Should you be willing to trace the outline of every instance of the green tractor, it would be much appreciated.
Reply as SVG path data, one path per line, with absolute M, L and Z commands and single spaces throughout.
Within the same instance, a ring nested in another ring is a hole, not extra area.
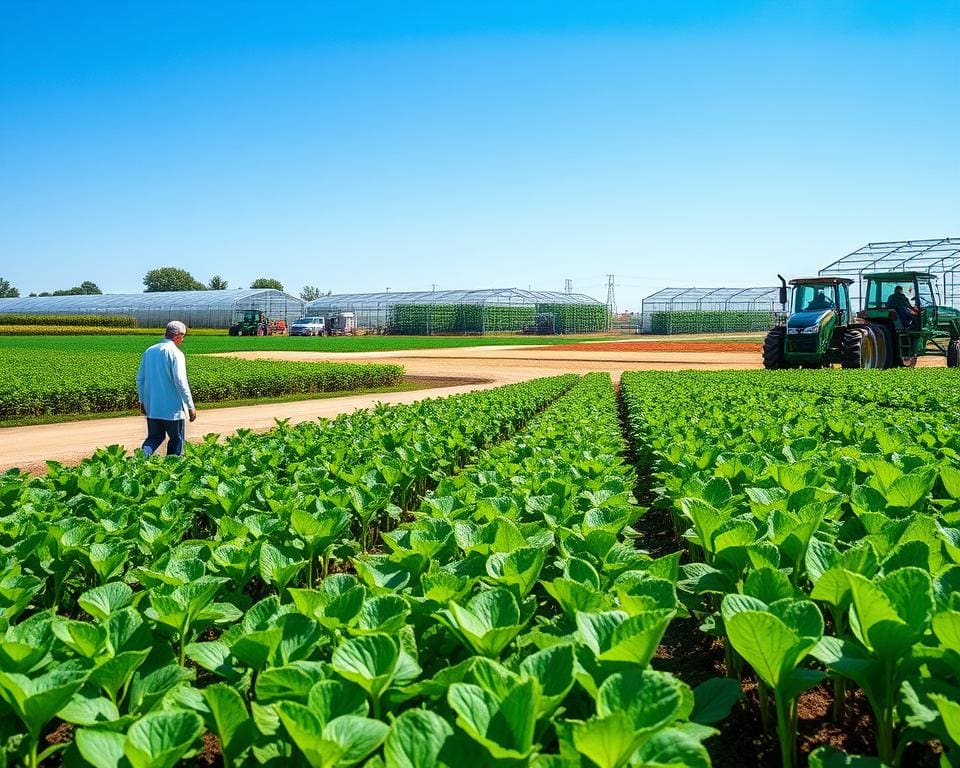
M 275 320 L 268 318 L 264 312 L 256 309 L 236 310 L 235 321 L 230 327 L 228 332 L 230 336 L 262 336 L 286 333 L 286 324 L 284 320 Z
M 850 279 L 834 277 L 803 278 L 789 281 L 793 291 L 790 313 L 786 320 L 769 331 L 764 342 L 763 356 L 764 368 L 771 369 L 807 367 L 817 368 L 839 363 L 843 368 L 888 368 L 902 366 L 912 367 L 920 355 L 945 355 L 948 367 L 960 367 L 960 313 L 956 309 L 939 305 L 934 276 L 929 273 L 911 271 L 867 274 L 863 311 L 853 314 L 849 294 Z M 787 280 L 781 278 L 780 303 L 786 308 L 788 296 Z

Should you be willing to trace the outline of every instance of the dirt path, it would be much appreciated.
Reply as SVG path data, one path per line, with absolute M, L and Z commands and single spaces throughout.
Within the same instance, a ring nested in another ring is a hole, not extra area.
M 292 423 L 334 416 L 378 403 L 409 403 L 429 397 L 442 396 L 568 372 L 608 371 L 617 378 L 623 370 L 742 369 L 761 367 L 758 354 L 745 352 L 668 352 L 664 351 L 568 350 L 557 351 L 542 347 L 476 347 L 367 353 L 259 352 L 239 353 L 240 357 L 314 361 L 326 360 L 367 362 L 374 361 L 401 363 L 409 376 L 472 379 L 483 382 L 404 392 L 203 410 L 194 424 L 188 425 L 188 440 L 199 441 L 207 433 L 229 434 L 240 428 L 267 431 L 277 419 L 289 419 Z M 29 471 L 44 471 L 46 459 L 73 465 L 99 447 L 118 444 L 131 448 L 139 446 L 146 432 L 142 417 L 118 418 L 0 429 L 0 471 L 16 466 Z

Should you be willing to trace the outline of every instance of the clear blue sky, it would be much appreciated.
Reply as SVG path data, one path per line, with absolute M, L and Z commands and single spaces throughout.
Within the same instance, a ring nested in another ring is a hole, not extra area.
M 305 283 L 340 291 L 518 286 L 562 290 L 564 278 L 603 301 L 606 273 L 617 274 L 619 307 L 638 308 L 641 296 L 666 285 L 773 284 L 775 273 L 806 274 L 868 241 L 960 236 L 960 1 L 816 2 L 538 0 L 403 2 L 39 2 L 4 0 L 0 4 L 0 274 L 25 293 L 95 281 L 107 292 L 141 291 L 144 272 L 158 266 L 183 266 L 204 282 L 217 273 L 239 288 L 260 276 L 277 277 L 295 294 Z

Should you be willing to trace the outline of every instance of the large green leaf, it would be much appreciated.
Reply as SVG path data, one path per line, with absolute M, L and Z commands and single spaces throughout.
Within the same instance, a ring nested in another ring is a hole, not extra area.
M 491 554 L 487 560 L 486 567 L 488 576 L 497 582 L 517 589 L 521 598 L 526 597 L 536 583 L 545 559 L 545 552 L 542 548 L 522 547 L 507 553 L 498 552 Z
M 728 716 L 735 702 L 743 697 L 740 684 L 737 680 L 729 678 L 711 678 L 694 688 L 695 706 L 689 720 L 698 723 L 708 725 L 722 721 Z
M 87 670 L 74 666 L 65 665 L 32 678 L 18 673 L 0 673 L 0 694 L 26 726 L 31 735 L 36 737 L 42 729 L 82 686 L 89 674 Z
M 650 670 L 632 670 L 611 675 L 599 688 L 597 699 L 597 715 L 602 718 L 615 713 L 625 713 L 629 719 L 632 731 L 639 734 L 646 734 L 666 726 L 681 717 L 685 699 L 681 683 L 667 674 Z
M 384 755 L 386 768 L 449 768 L 453 764 L 440 758 L 445 745 L 453 733 L 453 729 L 443 718 L 432 712 L 414 709 L 405 711 L 394 722 L 384 744 Z
M 131 604 L 134 596 L 133 590 L 125 583 L 116 581 L 88 590 L 80 595 L 77 600 L 79 607 L 95 618 L 104 621 L 113 613 Z
M 634 733 L 630 717 L 626 713 L 617 712 L 605 717 L 592 719 L 585 722 L 574 722 L 572 730 L 573 745 L 579 753 L 585 756 L 600 768 L 620 768 L 626 765 L 643 739 L 643 735 Z
M 475 653 L 492 658 L 498 657 L 505 647 L 519 634 L 525 622 L 521 621 L 519 606 L 513 594 L 502 587 L 478 593 L 464 607 L 453 601 L 449 602 L 449 610 L 441 615 Z
M 476 685 L 464 683 L 455 683 L 450 686 L 447 698 L 448 702 L 457 715 L 457 723 L 468 735 L 486 748 L 494 759 L 524 760 L 533 752 L 533 739 L 539 703 L 538 685 L 535 680 L 528 678 L 514 685 L 504 698 L 500 699 Z
M 346 753 L 346 747 L 333 740 L 325 738 L 323 724 L 308 708 L 295 702 L 280 702 L 273 706 L 285 729 L 296 746 L 313 768 L 331 768 L 337 764 Z
M 204 688 L 203 695 L 211 714 L 217 735 L 220 739 L 221 749 L 224 755 L 230 763 L 236 764 L 251 744 L 255 733 L 252 721 L 242 698 L 236 690 L 222 683 L 218 683 Z
M 383 634 L 371 634 L 344 641 L 334 652 L 331 661 L 334 670 L 348 680 L 361 686 L 375 701 L 390 684 L 394 676 L 400 655 L 399 647 L 390 636 Z
M 757 611 L 740 611 L 724 619 L 726 632 L 734 648 L 754 669 L 763 681 L 773 689 L 777 689 L 784 677 L 804 655 L 812 649 L 816 642 L 802 637 L 772 613 Z
M 126 768 L 131 765 L 124 754 L 125 736 L 121 733 L 117 733 L 109 731 L 83 728 L 77 730 L 75 737 L 76 746 L 82 757 L 95 768 Z
M 161 711 L 149 713 L 135 722 L 128 731 L 124 747 L 124 753 L 134 768 L 171 768 L 179 761 L 200 735 L 203 729 L 203 722 L 196 713 L 185 711 Z

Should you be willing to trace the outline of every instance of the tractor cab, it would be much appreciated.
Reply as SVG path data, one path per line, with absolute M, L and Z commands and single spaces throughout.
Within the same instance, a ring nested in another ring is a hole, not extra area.
M 794 332 L 808 334 L 819 333 L 822 326 L 831 321 L 843 324 L 849 321 L 851 314 L 850 307 L 849 286 L 853 281 L 843 278 L 818 278 L 792 279 L 789 284 L 792 288 L 791 312 L 787 324 L 789 336 L 791 329 L 798 329 Z
M 960 312 L 953 308 L 941 305 L 934 275 L 925 272 L 904 271 L 866 274 L 863 309 L 857 315 L 861 320 L 881 329 L 893 342 L 894 355 L 892 364 L 913 366 L 918 356 L 933 354 L 946 355 L 948 367 L 956 367 L 960 362 Z
M 794 279 L 788 282 L 793 292 L 789 303 L 790 312 L 786 319 L 785 326 L 777 335 L 783 337 L 783 343 L 776 342 L 783 358 L 776 367 L 785 367 L 786 363 L 798 364 L 812 364 L 828 357 L 838 354 L 844 330 L 851 317 L 849 286 L 852 281 L 846 278 L 817 277 Z M 787 283 L 781 276 L 780 302 L 786 307 L 788 294 Z
M 867 273 L 863 309 L 857 316 L 872 321 L 889 321 L 902 331 L 920 331 L 924 328 L 936 327 L 939 313 L 939 300 L 933 275 L 919 272 Z

